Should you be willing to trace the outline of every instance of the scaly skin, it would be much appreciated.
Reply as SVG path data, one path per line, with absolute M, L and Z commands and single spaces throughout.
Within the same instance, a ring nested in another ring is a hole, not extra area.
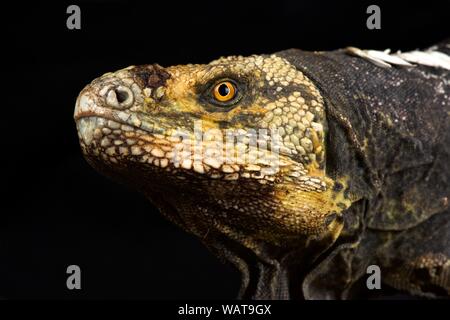
M 408 141 L 393 140 L 392 145 L 379 141 L 388 131 L 380 124 L 391 123 L 396 100 L 388 108 L 374 103 L 371 88 L 366 91 L 346 86 L 340 93 L 327 84 L 327 75 L 314 67 L 335 72 L 339 79 L 330 78 L 331 86 L 343 85 L 355 80 L 339 74 L 340 70 L 332 55 L 365 68 L 381 68 L 339 51 L 327 55 L 292 50 L 270 55 L 222 58 L 205 65 L 191 65 L 163 68 L 157 65 L 133 66 L 98 78 L 82 90 L 76 104 L 75 116 L 83 154 L 93 167 L 116 180 L 131 185 L 146 195 L 167 218 L 201 239 L 214 253 L 235 265 L 242 273 L 241 298 L 351 298 L 353 288 L 368 264 L 377 263 L 393 271 L 382 280 L 399 289 L 431 297 L 449 294 L 449 253 L 444 244 L 449 242 L 448 231 L 440 224 L 442 231 L 435 246 L 436 252 L 418 250 L 420 257 L 410 251 L 400 263 L 411 267 L 406 273 L 395 269 L 390 258 L 395 252 L 394 244 L 408 232 L 420 242 L 421 229 L 425 222 L 433 226 L 434 216 L 445 217 L 444 226 L 448 223 L 448 166 L 436 160 L 435 167 L 445 171 L 438 191 L 428 187 L 435 206 L 429 210 L 413 199 L 405 205 L 402 196 L 391 191 L 411 175 L 400 165 L 401 177 L 394 177 L 386 158 L 379 158 L 378 153 L 387 155 L 383 148 L 401 153 Z M 445 141 L 449 142 L 449 102 L 443 97 L 449 92 L 447 86 L 440 97 L 435 94 L 435 104 L 442 104 L 442 113 L 428 120 L 419 118 L 408 129 L 409 136 L 424 141 L 420 135 L 429 133 L 414 127 L 422 120 L 424 125 L 439 126 L 437 136 L 430 140 L 436 157 Z M 410 271 L 428 261 L 431 268 L 441 267 L 425 285 L 433 284 L 432 290 L 414 282 Z M 229 102 L 218 101 L 213 94 L 215 84 L 230 80 L 236 88 L 236 96 Z M 367 119 L 358 115 L 366 108 L 378 113 L 380 120 Z M 418 100 L 426 101 L 428 92 L 421 89 Z M 437 76 L 436 84 L 443 79 L 449 79 L 448 72 Z M 408 82 L 410 75 L 400 75 L 398 79 Z M 394 92 L 384 93 L 383 99 L 389 99 Z M 412 167 L 428 164 L 417 160 Z M 308 59 L 317 59 L 317 64 L 308 64 Z M 423 191 L 419 186 L 410 197 Z M 448 158 L 448 147 L 441 155 Z M 387 214 L 378 214 L 380 206 Z M 407 206 L 409 217 L 403 218 Z M 413 109 L 404 113 L 409 117 Z

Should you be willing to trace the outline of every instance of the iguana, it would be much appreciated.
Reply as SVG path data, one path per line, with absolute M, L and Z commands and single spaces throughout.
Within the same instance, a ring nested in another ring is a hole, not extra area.
M 245 299 L 357 299 L 366 289 L 367 267 L 373 265 L 380 267 L 382 282 L 396 289 L 425 297 L 448 297 L 450 293 L 450 76 L 449 41 L 423 51 L 399 52 L 364 50 L 351 47 L 328 52 L 310 52 L 294 49 L 263 55 L 224 57 L 206 64 L 172 66 L 165 68 L 156 64 L 133 66 L 99 77 L 86 86 L 78 97 L 74 114 L 82 150 L 87 161 L 100 172 L 145 194 L 164 216 L 185 230 L 197 236 L 214 254 L 238 268 L 242 275 L 239 297 Z

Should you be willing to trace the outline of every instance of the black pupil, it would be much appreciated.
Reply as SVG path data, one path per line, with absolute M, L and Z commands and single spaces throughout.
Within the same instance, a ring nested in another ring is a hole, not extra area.
M 218 89 L 219 94 L 224 97 L 228 95 L 230 91 L 230 90 L 226 84 L 221 84 Z

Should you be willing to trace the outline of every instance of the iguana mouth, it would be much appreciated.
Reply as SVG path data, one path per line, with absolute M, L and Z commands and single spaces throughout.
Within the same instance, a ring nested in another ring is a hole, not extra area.
M 127 122 L 118 122 L 108 117 L 92 115 L 80 115 L 76 123 L 79 137 L 83 151 L 87 156 L 100 159 L 115 164 L 125 161 L 131 161 L 163 168 L 169 167 L 170 162 L 170 156 L 175 144 L 177 143 L 176 139 L 157 133 L 143 130 L 131 125 Z M 156 132 L 163 132 L 162 130 Z
M 138 113 L 132 112 L 119 111 L 107 108 L 101 107 L 95 104 L 95 100 L 90 98 L 86 95 L 82 95 L 77 101 L 74 114 L 74 118 L 78 125 L 82 119 L 104 119 L 112 130 L 122 129 L 124 131 L 128 131 L 141 130 L 143 135 L 144 133 L 153 134 L 164 134 L 164 129 L 157 124 L 146 119 L 143 121 Z M 98 120 L 99 124 L 104 125 L 103 120 Z M 85 124 L 86 120 L 84 120 Z
M 128 110 L 117 110 L 110 108 L 103 107 L 99 99 L 103 98 L 96 95 L 88 85 L 78 99 L 76 103 L 74 114 L 79 138 L 84 153 L 89 157 L 115 164 L 120 162 L 129 161 L 164 168 L 169 166 L 169 153 L 180 140 L 175 137 L 167 137 L 167 131 L 155 122 L 136 112 Z
M 156 138 L 163 138 L 164 129 L 146 130 L 124 121 L 118 121 L 113 117 L 95 115 L 86 113 L 77 117 L 76 123 L 79 133 L 79 137 L 87 146 L 92 142 L 93 138 L 101 138 L 112 133 L 113 133 L 117 136 L 123 135 L 125 138 L 129 138 L 137 134 L 141 135 L 152 136 Z M 146 140 L 150 140 L 148 136 Z M 121 143 L 117 143 L 119 146 Z

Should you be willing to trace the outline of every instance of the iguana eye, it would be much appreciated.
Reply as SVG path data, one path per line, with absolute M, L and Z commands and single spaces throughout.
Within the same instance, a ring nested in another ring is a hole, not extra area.
M 232 100 L 236 95 L 236 88 L 234 84 L 232 82 L 228 81 L 222 81 L 215 85 L 213 89 L 213 94 L 215 99 L 220 102 L 227 102 Z

